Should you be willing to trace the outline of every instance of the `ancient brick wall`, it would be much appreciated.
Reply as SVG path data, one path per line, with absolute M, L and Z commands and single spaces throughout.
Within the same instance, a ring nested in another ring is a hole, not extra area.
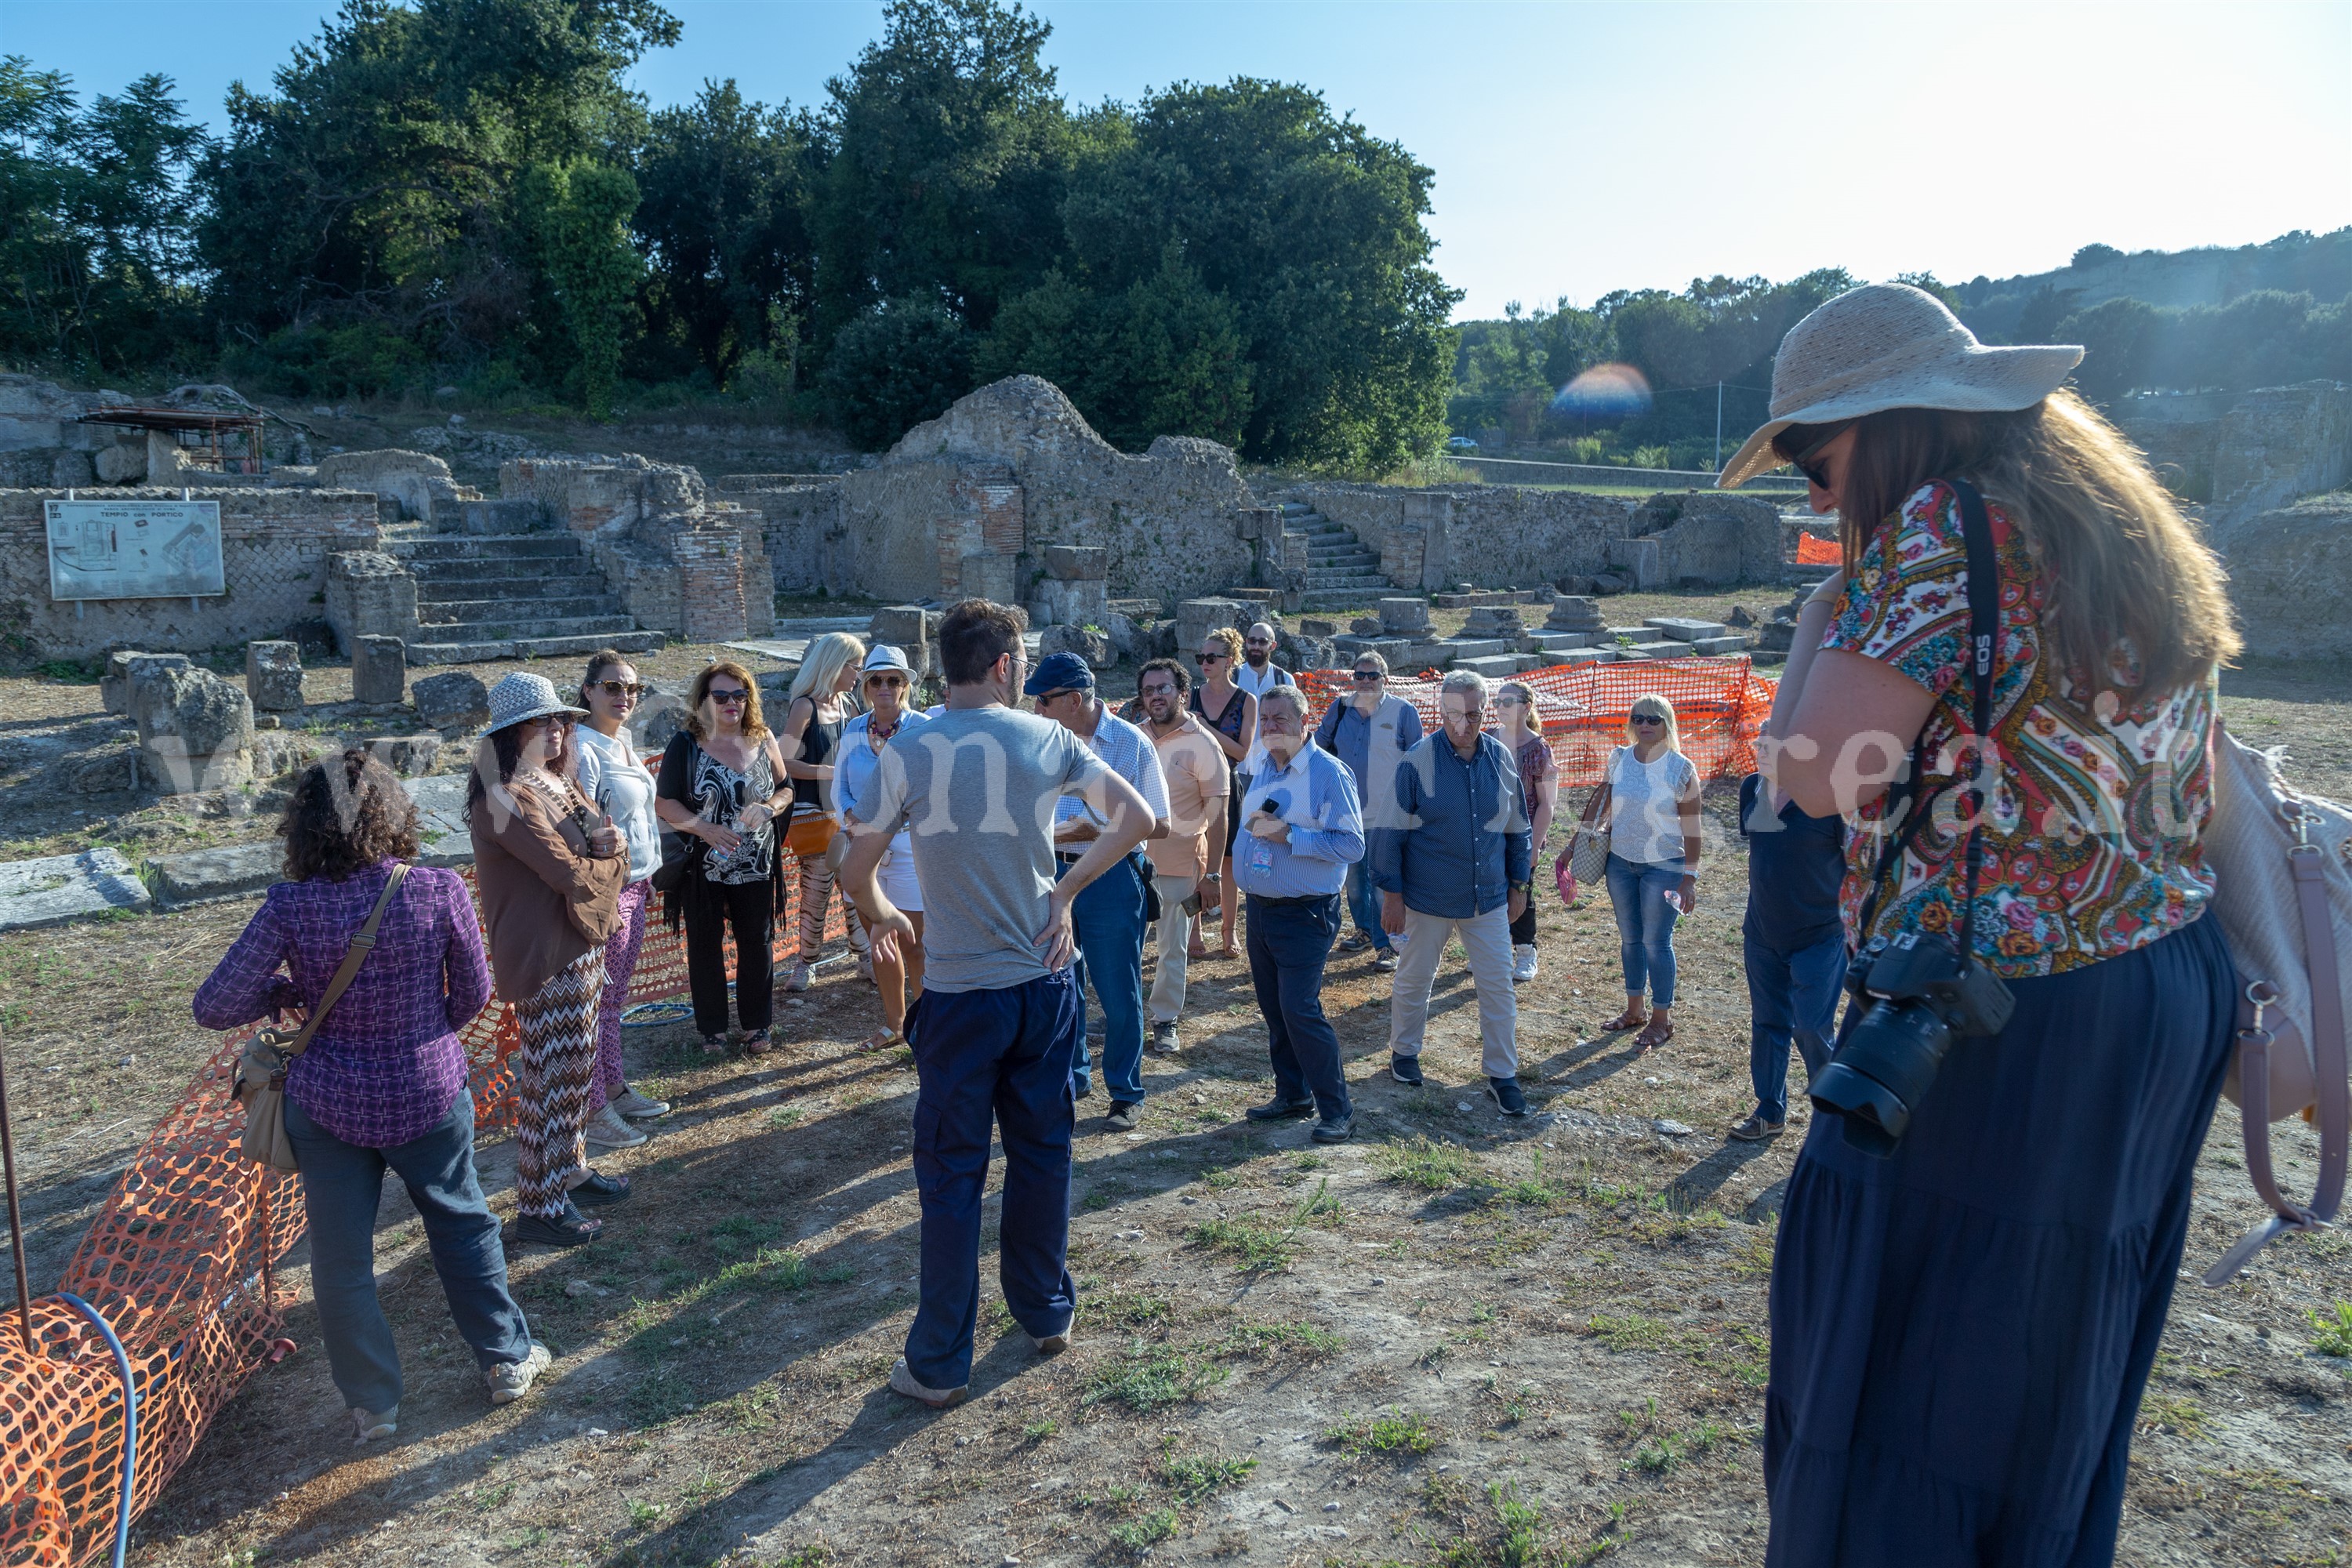
M 842 481 L 838 476 L 721 476 L 712 487 L 729 500 L 755 512 L 761 518 L 763 554 L 771 569 L 774 592 L 790 594 L 851 593 L 855 581 L 845 544 Z
M 125 646 L 168 652 L 203 649 L 274 637 L 296 623 L 324 616 L 329 556 L 337 552 L 376 550 L 382 540 L 377 499 L 370 492 L 319 489 L 267 489 L 248 485 L 208 489 L 200 499 L 220 503 L 226 594 L 215 597 L 55 603 L 50 599 L 44 501 L 68 499 L 64 489 L 0 489 L 0 635 L 22 639 L 25 650 L 50 657 L 84 658 Z M 103 499 L 178 500 L 179 489 L 109 487 Z
M 1381 553 L 1383 574 L 1398 584 L 1434 586 L 1466 582 L 1479 588 L 1528 587 L 1607 570 L 1607 541 L 1627 536 L 1636 504 L 1629 499 L 1511 486 L 1444 486 L 1423 489 L 1371 484 L 1318 482 L 1292 486 L 1283 494 L 1311 504 L 1322 514 L 1350 528 L 1367 547 Z M 1429 537 L 1432 528 L 1442 528 L 1441 561 L 1430 561 Z

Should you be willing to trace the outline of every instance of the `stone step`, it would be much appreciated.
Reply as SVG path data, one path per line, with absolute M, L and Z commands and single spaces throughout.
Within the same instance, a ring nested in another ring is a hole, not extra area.
M 1310 586 L 1300 594 L 1300 609 L 1307 612 L 1339 609 L 1370 609 L 1380 594 L 1388 591 L 1385 584 L 1379 589 L 1326 589 Z
M 1369 563 L 1377 565 L 1380 560 L 1379 556 L 1358 544 L 1350 543 L 1329 548 L 1311 547 L 1307 552 L 1309 565 L 1324 565 L 1337 563 Z
M 388 552 L 411 563 L 527 558 L 579 559 L 583 552 L 580 539 L 569 534 L 527 534 L 472 536 L 429 536 L 387 541 Z
M 512 658 L 575 658 L 609 647 L 624 653 L 657 652 L 667 642 L 665 635 L 659 632 L 628 631 L 469 641 L 412 642 L 407 645 L 406 657 L 411 665 L 484 662 Z M 437 634 L 454 628 L 433 627 Z
M 520 615 L 509 618 L 421 624 L 416 639 L 444 642 L 499 642 L 527 638 L 589 637 L 637 630 L 634 618 L 618 613 L 579 616 L 542 617 Z
M 593 563 L 576 557 L 559 559 L 530 557 L 506 559 L 425 561 L 407 563 L 420 585 L 430 583 L 474 584 L 540 578 L 553 575 L 602 581 Z
M 1391 590 L 1385 578 L 1371 573 L 1323 573 L 1308 572 L 1305 586 L 1310 589 L 1329 590 L 1362 591 L 1379 596 Z
M 596 593 L 559 598 L 520 594 L 499 599 L 425 600 L 420 593 L 419 621 L 425 625 L 499 623 L 501 618 L 526 612 L 536 617 L 550 620 L 604 618 L 625 614 L 613 595 Z M 583 585 L 575 582 L 569 585 L 576 589 Z
M 1470 670 L 1492 679 L 1508 679 L 1520 672 L 1521 668 L 1518 657 L 1513 654 L 1505 653 L 1481 657 L 1454 657 L 1449 668 L 1454 671 Z
M 539 599 L 576 597 L 587 592 L 601 592 L 601 578 L 592 573 L 574 572 L 560 575 L 425 577 L 417 579 L 419 603 L 457 602 L 495 593 L 502 599 Z

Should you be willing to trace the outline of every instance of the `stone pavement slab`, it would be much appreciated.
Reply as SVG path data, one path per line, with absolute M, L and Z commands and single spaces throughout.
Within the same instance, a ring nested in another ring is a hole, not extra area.
M 0 865 L 0 931 L 44 928 L 92 918 L 118 910 L 142 913 L 152 907 L 152 897 L 120 851 L 101 847 L 68 856 L 47 857 Z

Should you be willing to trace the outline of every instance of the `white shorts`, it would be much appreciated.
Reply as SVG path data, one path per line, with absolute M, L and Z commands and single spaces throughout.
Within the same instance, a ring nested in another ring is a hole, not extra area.
M 916 873 L 911 850 L 910 834 L 900 833 L 892 839 L 877 868 L 877 881 L 884 894 L 896 908 L 907 912 L 921 912 L 923 908 L 921 890 Z

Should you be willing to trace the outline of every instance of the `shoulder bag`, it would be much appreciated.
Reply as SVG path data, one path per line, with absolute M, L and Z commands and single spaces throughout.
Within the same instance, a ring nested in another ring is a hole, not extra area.
M 2241 1107 L 2246 1173 L 2272 1213 L 2201 1277 L 2209 1287 L 2225 1283 L 2277 1235 L 2326 1227 L 2337 1214 L 2345 1184 L 2352 1092 L 2347 1081 L 2347 1016 L 2352 1010 L 2352 968 L 2343 958 L 2352 941 L 2352 808 L 2296 792 L 2281 775 L 2277 757 L 2239 742 L 2217 720 L 2214 726 L 2212 808 L 2201 842 L 2216 884 L 2210 914 L 2219 919 L 2237 971 L 2239 1030 L 2224 1093 Z M 2298 1114 L 2317 1126 L 2321 1164 L 2309 1204 L 2289 1200 L 2278 1187 L 2270 1143 L 2270 1123 Z
M 284 1088 L 289 1064 L 302 1053 L 359 971 L 373 946 L 387 909 L 411 868 L 403 861 L 393 866 L 384 889 L 360 931 L 351 939 L 345 955 L 319 1002 L 298 1029 L 262 1028 L 247 1040 L 235 1076 L 233 1094 L 246 1105 L 247 1120 L 239 1151 L 245 1158 L 289 1173 L 299 1169 L 284 1121 Z
M 1567 856 L 1562 858 L 1575 884 L 1585 889 L 1600 885 L 1604 877 L 1612 845 L 1612 828 L 1606 824 L 1604 808 L 1612 795 L 1612 787 L 1604 773 L 1604 780 L 1589 799 L 1577 826 L 1573 831 Z

